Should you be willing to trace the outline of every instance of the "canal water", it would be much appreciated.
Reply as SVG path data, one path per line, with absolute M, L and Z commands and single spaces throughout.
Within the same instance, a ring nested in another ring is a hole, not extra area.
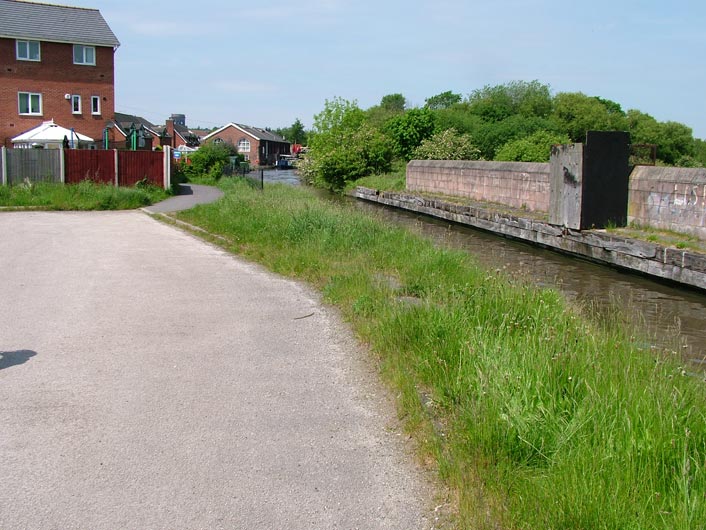
M 614 314 L 616 310 L 643 330 L 650 345 L 676 351 L 691 363 L 706 369 L 706 294 L 661 283 L 641 276 L 620 271 L 478 230 L 436 219 L 355 199 L 335 196 L 332 200 L 343 201 L 352 207 L 430 238 L 440 245 L 467 251 L 484 267 L 524 278 L 543 287 L 558 289 L 568 299 L 588 306 L 600 312 Z M 264 182 L 300 183 L 294 170 L 265 171 Z

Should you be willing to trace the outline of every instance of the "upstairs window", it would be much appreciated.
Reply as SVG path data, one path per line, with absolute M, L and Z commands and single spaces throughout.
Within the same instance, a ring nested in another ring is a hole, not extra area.
M 98 96 L 91 96 L 91 114 L 94 115 L 99 115 L 101 114 L 100 105 L 100 97 Z
M 71 95 L 72 114 L 81 114 L 81 96 L 79 95 Z
M 22 115 L 42 115 L 42 94 L 37 93 L 18 92 L 19 114 Z
M 249 140 L 245 138 L 241 138 L 238 143 L 237 148 L 239 153 L 249 153 L 251 148 Z
M 18 60 L 31 61 L 40 61 L 40 41 L 22 40 L 16 40 L 16 56 Z
M 89 65 L 96 65 L 95 54 L 95 46 L 87 46 L 75 44 L 73 47 L 73 60 L 74 64 Z

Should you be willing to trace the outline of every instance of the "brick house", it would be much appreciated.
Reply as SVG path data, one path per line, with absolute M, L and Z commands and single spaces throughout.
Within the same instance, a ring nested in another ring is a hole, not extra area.
M 135 144 L 135 149 L 140 150 L 151 150 L 160 144 L 159 140 L 160 132 L 159 127 L 153 124 L 141 116 L 132 115 L 115 112 L 113 119 L 108 122 L 106 126 L 109 128 L 109 140 L 108 147 L 120 149 L 132 149 L 131 142 L 131 135 L 132 131 L 136 131 Z
M 0 0 L 0 145 L 11 147 L 10 139 L 49 120 L 93 138 L 99 146 L 107 122 L 114 118 L 114 53 L 120 43 L 98 10 L 13 0 Z
M 263 129 L 232 123 L 230 123 L 205 136 L 202 140 L 202 144 L 210 141 L 231 143 L 237 148 L 239 153 L 245 156 L 246 160 L 255 165 L 272 165 L 276 164 L 280 155 L 289 155 L 291 151 L 291 144 L 282 137 L 270 131 Z

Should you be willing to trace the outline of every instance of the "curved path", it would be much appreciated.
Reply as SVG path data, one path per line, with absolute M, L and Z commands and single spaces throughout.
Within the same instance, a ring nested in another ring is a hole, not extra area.
M 276 276 L 140 212 L 6 212 L 0 214 L 0 314 L 0 529 L 104 529 L 127 528 L 176 529 L 431 528 L 432 489 L 417 469 L 394 420 L 394 413 L 365 357 L 347 331 L 307 288 Z
M 148 213 L 164 213 L 180 211 L 189 209 L 198 204 L 202 204 L 214 202 L 223 196 L 223 192 L 218 188 L 211 186 L 191 184 L 180 184 L 180 194 L 142 209 Z

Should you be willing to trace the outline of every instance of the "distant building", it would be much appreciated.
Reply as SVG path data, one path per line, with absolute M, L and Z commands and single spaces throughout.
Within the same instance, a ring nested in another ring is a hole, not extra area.
M 120 43 L 98 10 L 13 0 L 0 0 L 0 121 L 0 144 L 10 147 L 10 139 L 51 119 L 57 124 L 92 138 L 100 144 L 107 120 L 114 118 L 114 54 Z
M 267 130 L 234 123 L 230 123 L 204 136 L 201 143 L 212 142 L 226 142 L 235 146 L 239 153 L 254 165 L 275 165 L 280 155 L 291 155 L 291 144 L 282 137 L 272 132 Z

